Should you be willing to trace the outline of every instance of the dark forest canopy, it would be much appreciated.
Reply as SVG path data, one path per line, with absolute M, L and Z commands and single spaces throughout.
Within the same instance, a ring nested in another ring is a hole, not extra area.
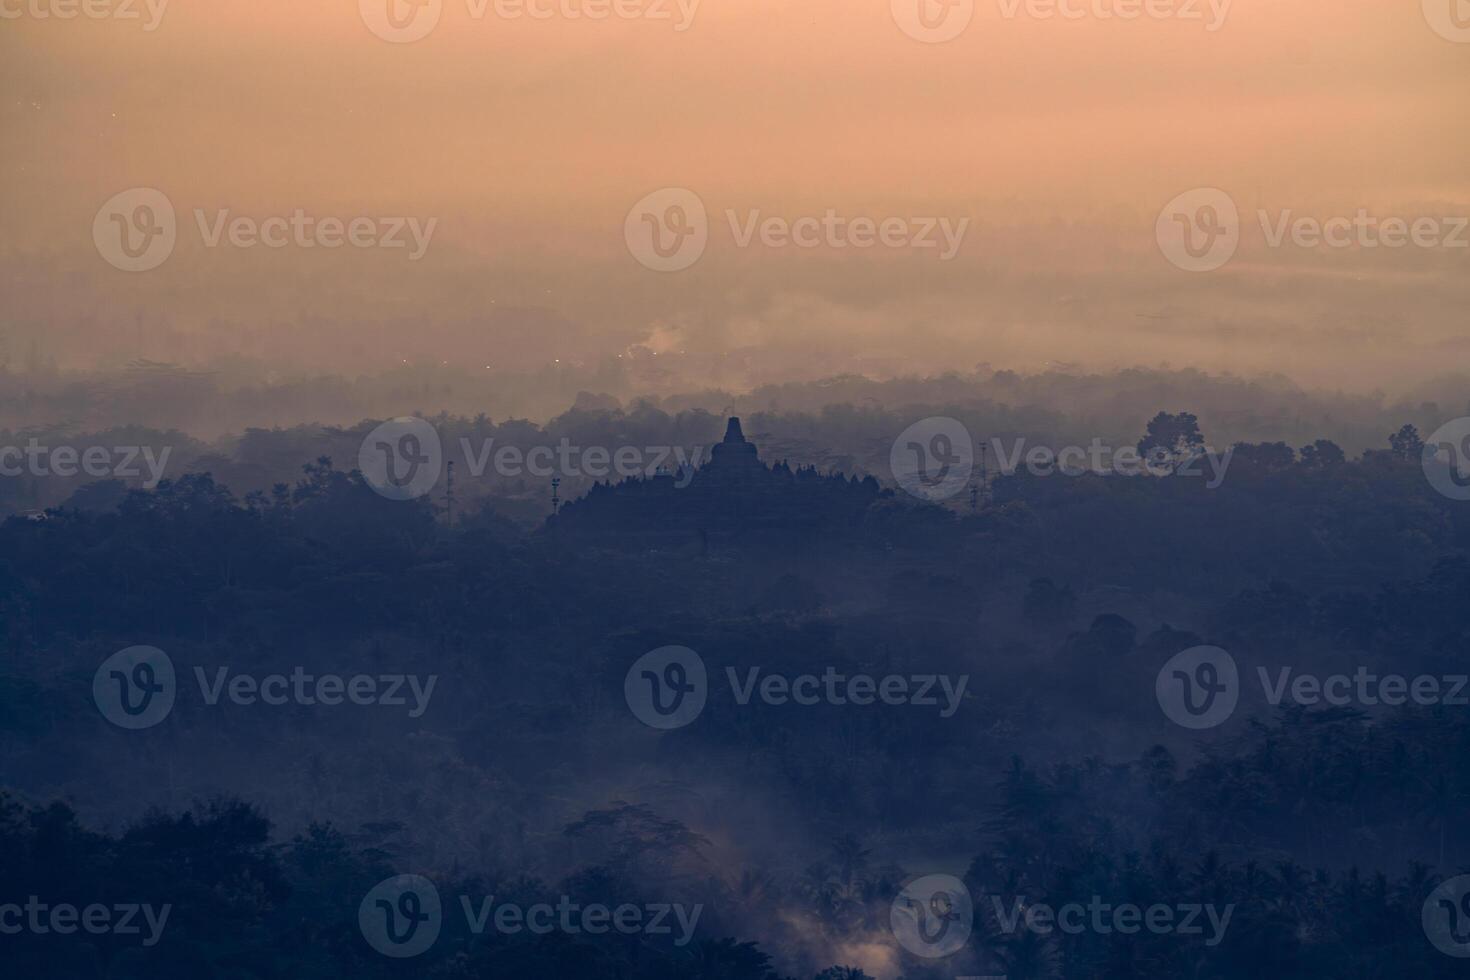
M 394 873 L 427 874 L 445 895 L 681 903 L 704 911 L 686 946 L 575 936 L 478 936 L 450 927 L 410 972 L 423 976 L 811 977 L 1000 975 L 1023 977 L 1453 976 L 1458 964 L 1425 941 L 1418 909 L 1436 885 L 1470 868 L 1467 707 L 1274 705 L 1257 694 L 1215 731 L 1185 732 L 1159 712 L 1154 681 L 1171 657 L 1205 643 L 1229 650 L 1246 676 L 1277 671 L 1455 676 L 1470 664 L 1470 512 L 1427 485 L 1411 434 L 1396 427 L 1381 449 L 1352 459 L 1325 443 L 1242 445 L 1219 486 L 1173 477 L 994 475 L 984 495 L 929 506 L 872 479 L 730 449 L 678 489 L 674 473 L 601 484 L 550 520 L 501 516 L 492 500 L 461 500 L 452 522 L 442 494 L 392 501 L 325 456 L 265 490 L 240 491 L 207 470 L 166 478 L 150 490 L 95 483 L 41 518 L 0 523 L 0 769 L 10 794 L 0 814 L 0 880 L 55 901 L 171 902 L 170 942 L 28 934 L 10 945 L 31 976 L 408 976 L 363 943 L 354 912 L 364 893 Z M 90 692 L 96 665 L 134 643 L 166 650 L 180 676 L 300 671 L 433 674 L 441 683 L 420 717 L 213 703 L 183 693 L 165 722 L 145 732 L 122 732 L 99 717 Z M 745 703 L 721 686 L 695 725 L 660 734 L 630 717 L 622 679 L 637 657 L 670 643 L 696 650 L 716 677 L 773 671 L 968 678 L 952 714 Z M 1046 935 L 1005 929 L 1000 909 L 1091 900 L 1232 907 L 1217 943 L 1177 935 Z M 959 877 L 976 901 L 975 935 L 950 960 L 924 961 L 895 945 L 888 915 L 906 881 L 939 870 Z M 1153 414 L 1129 441 L 1183 453 L 1197 443 L 1189 414 Z M 264 474 L 284 469 L 295 436 L 260 432 L 249 439 Z

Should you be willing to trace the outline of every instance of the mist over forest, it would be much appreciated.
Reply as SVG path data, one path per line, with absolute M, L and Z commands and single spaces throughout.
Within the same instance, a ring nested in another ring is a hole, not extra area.
M 400 975 L 361 936 L 356 903 L 379 882 L 433 881 L 443 926 L 415 976 L 594 974 L 661 977 L 1236 976 L 1455 975 L 1456 963 L 1424 939 L 1419 904 L 1470 860 L 1463 824 L 1470 717 L 1452 694 L 1466 662 L 1470 512 L 1426 481 L 1424 438 L 1468 404 L 1452 380 L 1413 403 L 1186 371 L 1020 374 L 998 370 L 880 382 L 852 376 L 747 391 L 633 396 L 584 390 L 542 422 L 459 411 L 482 396 L 471 382 L 422 368 L 380 378 L 229 386 L 222 377 L 152 365 L 109 379 L 31 374 L 5 401 L 0 445 L 45 447 L 50 468 L 0 480 L 0 594 L 4 875 L 27 894 L 129 896 L 175 909 L 156 944 L 38 934 L 7 941 L 31 975 L 197 976 L 229 961 L 272 963 L 264 975 Z M 687 930 L 641 936 L 472 928 L 481 903 L 672 906 Z M 1218 727 L 1191 731 L 1160 710 L 1159 678 L 1198 649 L 1229 651 L 1240 703 Z M 693 651 L 710 678 L 703 711 L 687 726 L 649 728 L 632 693 L 641 659 L 669 649 Z M 140 646 L 164 652 L 178 693 L 164 721 L 132 732 L 107 717 L 106 663 Z M 911 891 L 936 875 L 964 889 L 974 926 L 940 958 L 897 926 Z M 443 454 L 428 490 L 397 498 L 369 472 L 380 433 L 432 429 Z M 1297 698 L 1299 678 L 1436 678 L 1437 700 L 1339 704 Z M 902 678 L 912 702 L 859 706 L 840 694 L 812 704 L 756 693 L 772 674 L 840 687 L 849 677 Z M 318 676 L 400 680 L 397 699 L 330 707 L 312 695 Z M 962 487 L 937 500 L 897 461 L 912 445 L 970 470 Z M 136 474 L 62 476 L 56 449 L 132 449 Z M 1123 935 L 1106 918 L 1130 902 L 1204 924 Z M 1035 926 L 1028 909 L 1106 906 L 1080 933 Z M 1038 469 L 1025 453 L 1097 444 L 1107 462 Z M 971 434 L 972 455 L 904 435 L 938 417 Z M 629 450 L 630 470 L 587 474 L 594 447 Z M 298 692 L 278 706 L 262 699 L 269 676 Z M 1137 451 L 1155 468 L 1125 475 L 1118 449 Z
M 527 450 L 537 445 L 680 447 L 689 456 L 719 440 L 726 415 L 742 415 L 770 458 L 886 479 L 891 438 L 917 417 L 947 416 L 959 419 L 990 448 L 992 467 L 1030 446 L 1085 446 L 1097 439 L 1112 447 L 1135 443 L 1146 421 L 1160 411 L 1191 411 L 1211 446 L 1282 441 L 1294 448 L 1328 438 L 1353 457 L 1387 445 L 1386 435 L 1409 423 L 1425 435 L 1470 407 L 1470 377 L 1452 374 L 1399 396 L 1304 389 L 1282 376 L 1246 378 L 1190 370 L 1136 369 L 1102 374 L 1060 369 L 1034 375 L 982 367 L 965 373 L 880 380 L 850 375 L 737 390 L 680 387 L 688 367 L 645 351 L 599 369 L 482 378 L 427 364 L 355 379 L 327 376 L 271 381 L 258 369 L 206 371 L 144 361 L 108 375 L 47 370 L 0 375 L 0 435 L 7 445 L 147 446 L 150 453 L 119 479 L 131 486 L 156 483 L 160 476 L 206 471 L 242 495 L 296 479 L 302 464 L 326 455 L 350 470 L 364 433 L 380 420 L 409 414 L 435 418 L 469 496 L 498 496 L 513 515 L 543 516 L 549 482 L 524 471 L 507 479 L 473 457 L 488 443 Z M 7 479 L 0 504 L 14 513 L 59 505 L 89 481 L 79 466 L 74 475 Z M 563 472 L 563 498 L 584 494 L 595 479 Z

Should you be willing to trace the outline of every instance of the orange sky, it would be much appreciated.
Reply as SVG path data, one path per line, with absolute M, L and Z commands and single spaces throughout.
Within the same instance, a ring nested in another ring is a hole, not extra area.
M 354 0 L 169 3 L 151 32 L 145 0 L 130 0 L 142 19 L 40 19 L 33 12 L 68 0 L 1 0 L 0 245 L 8 269 L 5 329 L 79 365 L 136 355 L 130 325 L 141 315 L 197 339 L 182 355 L 200 357 L 236 350 L 355 371 L 374 354 L 336 355 L 338 336 L 412 320 L 423 329 L 389 339 L 394 355 L 441 331 L 451 355 L 529 364 L 551 352 L 593 356 L 640 342 L 714 350 L 747 345 L 792 352 L 818 374 L 863 355 L 892 368 L 1056 360 L 1284 370 L 1315 381 L 1374 386 L 1465 363 L 1470 249 L 1267 248 L 1255 214 L 1470 216 L 1470 45 L 1439 36 L 1418 4 L 1354 0 L 1235 0 L 1213 32 L 1210 0 L 1152 0 L 1199 10 L 1203 18 L 1102 19 L 1130 0 L 1071 0 L 1081 17 L 1005 16 L 1012 0 L 977 0 L 969 28 L 947 44 L 923 44 L 901 31 L 886 0 L 700 0 L 685 31 L 678 0 L 617 0 L 670 18 L 569 19 L 585 0 L 537 0 L 550 18 L 473 17 L 474 0 L 444 0 L 438 26 L 419 42 L 394 44 L 373 36 Z M 421 261 L 381 249 L 205 248 L 193 211 L 237 215 L 416 216 L 438 222 Z M 833 210 L 842 216 L 969 218 L 961 251 L 948 263 L 920 250 L 739 247 L 724 213 L 798 218 Z M 1225 189 L 1242 213 L 1240 252 L 1218 272 L 1184 273 L 1161 256 L 1154 223 L 1164 202 L 1196 186 Z M 693 268 L 664 274 L 640 266 L 623 238 L 624 218 L 636 200 L 662 186 L 692 189 L 709 211 L 709 246 Z M 161 190 L 178 211 L 178 244 L 164 265 L 145 273 L 120 272 L 99 257 L 91 227 L 102 202 L 133 186 Z M 527 310 L 577 327 L 529 347 L 505 310 Z

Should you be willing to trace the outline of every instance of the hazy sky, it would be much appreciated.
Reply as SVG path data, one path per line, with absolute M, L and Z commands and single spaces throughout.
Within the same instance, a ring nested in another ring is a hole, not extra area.
M 388 0 L 200 1 L 88 0 L 94 9 L 140 16 L 57 18 L 79 0 L 0 0 L 0 238 L 6 294 L 0 329 L 13 354 L 32 341 L 67 364 L 115 363 L 137 355 L 184 361 L 230 352 L 342 370 L 434 356 L 514 367 L 602 357 L 636 344 L 710 352 L 752 347 L 781 355 L 794 373 L 997 365 L 1156 363 L 1284 372 L 1314 383 L 1387 387 L 1470 363 L 1470 243 L 1469 2 L 1405 0 L 1073 0 L 1069 3 L 962 2 L 891 0 L 501 0 L 432 0 L 422 9 L 394 0 L 394 23 L 433 30 L 410 44 L 387 41 Z M 632 206 L 663 187 L 692 192 L 706 211 L 704 252 L 682 271 L 657 272 L 639 261 L 638 228 L 674 229 L 665 196 L 644 220 Z M 1166 202 L 1196 188 L 1218 188 L 1238 210 L 1238 248 L 1213 272 L 1178 269 L 1158 229 L 1221 227 L 1193 196 L 1159 221 Z M 273 231 L 282 248 L 233 246 L 220 220 L 287 218 L 358 220 L 363 242 L 397 231 L 407 247 L 320 247 L 317 232 Z M 159 210 L 138 216 L 136 196 L 99 215 L 108 199 L 135 187 L 157 190 L 175 212 L 173 251 L 151 271 L 121 272 L 102 253 L 130 234 L 158 230 Z M 1366 213 L 1343 247 L 1270 239 L 1284 219 L 1350 217 Z M 819 218 L 799 231 L 810 248 L 744 234 L 753 220 Z M 1392 219 L 1434 221 L 1400 247 L 1363 247 Z M 892 245 L 852 246 L 860 217 L 890 222 Z M 969 24 L 944 44 L 910 36 L 952 31 Z

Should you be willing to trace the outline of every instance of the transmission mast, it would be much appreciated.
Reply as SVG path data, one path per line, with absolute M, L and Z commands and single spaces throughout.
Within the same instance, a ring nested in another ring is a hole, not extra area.
M 453 481 L 454 469 L 454 463 L 451 459 L 447 464 L 446 495 L 447 525 L 452 528 L 454 519 L 453 515 L 454 503 L 454 485 Z

